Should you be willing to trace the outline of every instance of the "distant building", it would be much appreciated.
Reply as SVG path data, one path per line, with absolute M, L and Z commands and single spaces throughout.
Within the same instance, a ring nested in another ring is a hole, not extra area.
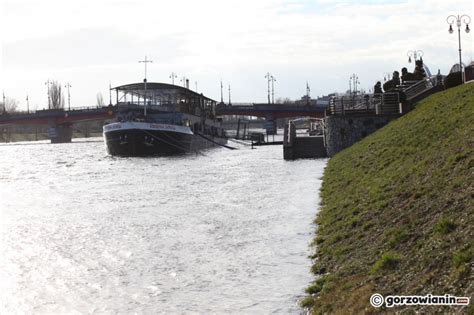
M 306 95 L 302 96 L 300 100 L 295 101 L 295 104 L 300 106 L 303 105 L 326 107 L 329 105 L 329 101 L 332 96 L 334 96 L 334 94 L 329 94 L 329 95 L 318 97 L 317 99 L 313 99 Z

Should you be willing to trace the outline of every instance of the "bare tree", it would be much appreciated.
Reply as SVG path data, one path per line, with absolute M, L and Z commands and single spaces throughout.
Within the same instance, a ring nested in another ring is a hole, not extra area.
M 4 105 L 2 101 L 0 109 L 2 112 L 4 111 L 8 113 L 12 113 L 17 112 L 18 107 L 18 103 L 19 103 L 16 99 L 8 97 L 5 97 L 5 103 Z
M 104 102 L 102 93 L 98 92 L 100 93 L 97 93 L 96 100 L 97 98 L 97 105 L 100 106 L 104 106 Z
M 289 104 L 294 103 L 291 99 L 286 97 L 287 98 L 277 98 L 275 102 L 275 103 L 280 104 Z
M 60 109 L 64 108 L 64 96 L 62 93 L 62 85 L 56 81 L 53 81 L 50 88 L 51 109 Z

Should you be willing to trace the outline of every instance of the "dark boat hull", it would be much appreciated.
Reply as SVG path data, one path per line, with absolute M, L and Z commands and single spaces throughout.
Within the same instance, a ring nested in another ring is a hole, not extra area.
M 186 133 L 169 130 L 156 130 L 139 128 L 121 129 L 104 131 L 104 137 L 107 148 L 109 154 L 117 156 L 141 156 L 164 155 L 175 155 L 189 153 L 193 153 L 202 150 L 226 144 L 227 140 L 226 138 L 207 135 L 203 137 L 192 133 Z

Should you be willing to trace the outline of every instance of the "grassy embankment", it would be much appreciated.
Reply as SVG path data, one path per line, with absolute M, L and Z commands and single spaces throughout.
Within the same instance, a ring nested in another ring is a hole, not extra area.
M 302 301 L 302 306 L 311 307 L 312 313 L 368 313 L 381 311 L 369 305 L 369 297 L 375 292 L 383 295 L 446 294 L 473 297 L 474 289 L 473 272 L 474 228 L 474 84 L 472 83 L 435 94 L 419 103 L 416 109 L 330 159 L 326 168 L 321 193 L 322 207 L 315 221 L 318 226 L 313 245 L 315 249 L 313 271 L 317 280 L 307 288 L 307 293 L 312 295 Z M 473 312 L 473 301 L 468 310 L 457 307 L 407 307 L 405 311 L 423 310 L 424 311 Z M 402 311 L 400 306 L 391 311 Z

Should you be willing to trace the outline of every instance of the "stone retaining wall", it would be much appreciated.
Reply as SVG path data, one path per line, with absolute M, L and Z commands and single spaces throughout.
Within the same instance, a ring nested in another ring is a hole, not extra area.
M 324 121 L 325 122 L 324 127 L 325 143 L 327 154 L 330 158 L 338 152 L 350 146 L 380 128 L 384 126 L 391 121 L 399 117 L 399 115 L 379 115 L 375 116 L 371 115 L 372 116 L 327 116 Z

